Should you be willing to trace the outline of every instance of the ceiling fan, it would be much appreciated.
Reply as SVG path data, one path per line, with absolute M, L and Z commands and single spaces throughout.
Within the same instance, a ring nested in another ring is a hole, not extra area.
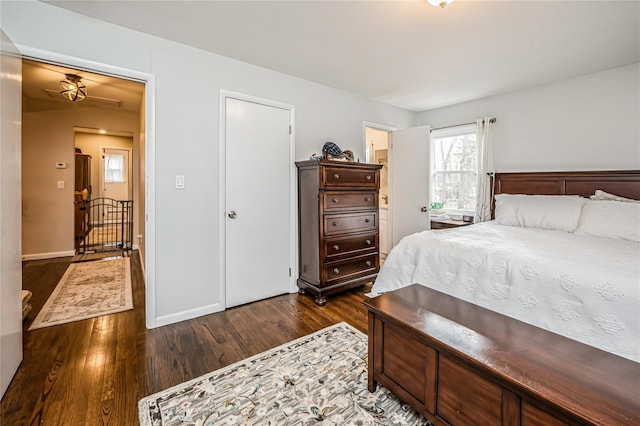
M 86 84 L 81 80 L 84 78 L 76 74 L 69 73 L 65 73 L 65 79 L 60 81 L 58 90 L 48 89 L 44 89 L 44 92 L 52 98 L 59 100 L 64 99 L 71 102 L 79 102 L 84 101 L 88 103 L 116 108 L 122 108 L 122 100 L 95 96 L 89 96 Z
M 63 97 L 72 102 L 83 101 L 87 96 L 87 88 L 85 84 L 80 80 L 83 78 L 75 74 L 65 74 L 66 80 L 60 81 L 59 88 L 59 92 Z

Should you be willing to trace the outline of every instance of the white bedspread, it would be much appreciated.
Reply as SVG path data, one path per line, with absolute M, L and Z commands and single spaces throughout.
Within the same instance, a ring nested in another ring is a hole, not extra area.
M 565 232 L 496 225 L 494 221 L 461 228 L 417 233 L 404 238 L 389 254 L 372 289 L 373 294 L 383 293 L 414 283 L 418 283 L 486 308 L 640 363 L 640 242 L 574 234 Z

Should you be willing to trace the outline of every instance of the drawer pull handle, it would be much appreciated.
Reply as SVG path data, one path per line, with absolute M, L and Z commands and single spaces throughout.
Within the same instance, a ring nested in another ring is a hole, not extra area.
M 332 201 L 333 203 L 337 203 L 338 201 L 338 199 L 337 198 L 333 198 Z
M 340 177 L 341 176 L 337 173 L 335 173 L 334 175 L 333 173 L 333 178 L 335 179 L 339 179 Z
M 367 260 L 365 263 L 366 266 L 371 266 L 371 261 Z
M 334 268 L 333 271 L 334 274 L 339 274 L 340 272 L 338 268 Z
M 335 221 L 331 224 L 333 224 L 333 226 L 338 226 L 338 222 Z
M 365 199 L 365 202 L 369 202 L 370 201 L 370 197 L 365 197 L 364 201 Z
M 365 218 L 365 223 L 369 223 L 370 221 L 370 219 L 369 218 Z
M 364 242 L 368 245 L 371 245 L 371 240 L 368 239 Z
M 339 250 L 339 246 L 338 245 L 334 245 L 333 248 L 336 252 L 337 251 Z
M 372 179 L 371 175 L 366 175 L 365 178 L 368 182 L 369 181 Z

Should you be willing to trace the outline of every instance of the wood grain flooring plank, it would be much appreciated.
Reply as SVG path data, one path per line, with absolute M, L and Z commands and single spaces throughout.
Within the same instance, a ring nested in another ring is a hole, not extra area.
M 103 405 L 105 392 L 112 397 L 115 392 L 113 385 L 115 370 L 116 344 L 118 315 L 106 315 L 95 319 L 92 331 L 93 337 L 89 356 L 90 362 L 86 364 L 87 369 L 86 376 L 91 379 L 88 394 L 86 412 L 84 424 L 102 424 L 103 416 Z M 96 404 L 95 401 L 100 401 L 100 404 Z
M 136 424 L 138 419 L 137 410 L 132 410 L 126 409 L 132 405 L 137 406 L 138 400 L 145 396 L 138 393 L 137 369 L 129 368 L 133 365 L 138 365 L 138 358 L 136 348 L 136 341 L 138 332 L 132 328 L 127 326 L 128 321 L 118 321 L 118 330 L 116 354 L 116 373 L 114 379 L 114 393 L 113 397 L 112 411 L 108 417 L 105 415 L 103 424 L 108 425 L 118 425 L 122 422 L 122 424 Z

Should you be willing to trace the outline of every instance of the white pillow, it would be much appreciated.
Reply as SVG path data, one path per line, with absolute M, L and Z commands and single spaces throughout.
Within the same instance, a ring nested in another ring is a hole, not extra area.
M 587 235 L 602 236 L 619 239 L 625 239 L 640 242 L 640 204 L 634 203 L 616 201 L 594 200 L 590 200 L 584 205 L 578 227 L 575 233 Z
M 497 224 L 515 226 L 572 232 L 576 230 L 583 205 L 588 200 L 578 196 L 544 195 L 498 194 L 495 198 L 495 216 Z
M 640 200 L 636 200 L 628 198 L 623 197 L 600 190 L 595 190 L 595 193 L 589 197 L 592 200 L 612 200 L 626 202 L 636 203 L 640 203 Z

